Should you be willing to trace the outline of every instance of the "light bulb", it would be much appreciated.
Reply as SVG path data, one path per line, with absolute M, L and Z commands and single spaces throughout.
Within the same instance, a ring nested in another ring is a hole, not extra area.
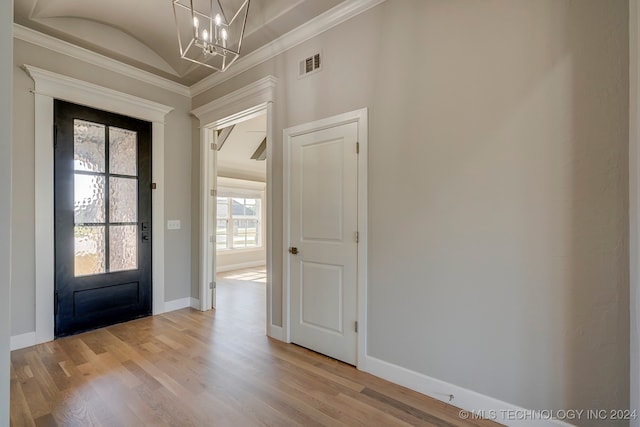
M 227 40 L 228 36 L 227 30 L 223 28 L 221 31 L 221 37 L 223 40 Z
M 217 26 L 221 25 L 222 21 L 222 19 L 220 15 L 221 14 L 216 14 L 214 19 Z
M 207 30 L 205 28 L 202 33 L 202 37 L 204 41 L 208 41 L 209 35 Z
M 198 18 L 194 16 L 193 20 L 194 26 L 194 27 L 198 28 L 199 27 L 199 23 Z

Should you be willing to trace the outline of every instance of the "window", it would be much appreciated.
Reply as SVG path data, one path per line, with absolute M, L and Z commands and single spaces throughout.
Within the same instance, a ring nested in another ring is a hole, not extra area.
M 260 227 L 261 213 L 261 198 L 233 197 L 217 197 L 217 213 L 216 246 L 217 250 L 232 249 L 257 248 L 262 246 L 262 239 Z

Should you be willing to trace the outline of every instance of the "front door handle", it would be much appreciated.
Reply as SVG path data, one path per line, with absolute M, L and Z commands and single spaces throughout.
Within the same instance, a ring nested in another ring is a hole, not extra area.
M 289 249 L 289 253 L 290 253 L 294 255 L 298 254 L 298 248 L 296 247 L 290 247 Z

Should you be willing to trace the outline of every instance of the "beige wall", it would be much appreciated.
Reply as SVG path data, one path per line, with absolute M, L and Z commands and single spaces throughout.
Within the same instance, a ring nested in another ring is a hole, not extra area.
M 13 171 L 14 186 L 12 207 L 14 217 L 12 247 L 13 286 L 11 302 L 14 309 L 12 315 L 12 335 L 35 331 L 34 223 L 34 97 L 29 91 L 33 86 L 33 82 L 19 66 L 27 64 L 164 104 L 175 108 L 166 116 L 165 137 L 165 219 L 181 219 L 181 230 L 165 232 L 165 300 L 169 301 L 190 296 L 191 278 L 191 198 L 188 190 L 191 186 L 191 139 L 192 123 L 189 114 L 191 103 L 190 99 L 125 76 L 104 70 L 95 66 L 16 39 L 14 43 L 13 74 L 14 78 L 13 103 L 14 116 Z
M 629 406 L 628 120 L 628 1 L 546 0 L 519 2 L 508 0 L 388 0 L 383 4 L 248 71 L 193 99 L 195 108 L 271 73 L 279 79 L 275 106 L 276 138 L 273 145 L 274 253 L 274 323 L 281 319 L 282 187 L 282 129 L 362 107 L 369 107 L 369 283 L 368 354 L 383 360 L 530 409 L 623 409 Z M 296 76 L 298 61 L 320 49 L 324 55 L 324 71 L 301 80 Z M 580 425 L 599 425 L 600 421 L 582 419 Z
M 11 253 L 10 249 L 11 229 L 11 185 L 12 111 L 12 30 L 13 2 L 5 1 L 0 3 L 0 425 L 9 425 L 10 402 L 9 397 L 10 391 L 10 340 L 11 332 L 10 328 L 11 316 Z

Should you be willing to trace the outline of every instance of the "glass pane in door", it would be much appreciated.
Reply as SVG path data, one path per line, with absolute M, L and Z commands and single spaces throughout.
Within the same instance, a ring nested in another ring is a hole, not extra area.
M 76 277 L 90 275 L 101 274 L 106 272 L 105 259 L 105 228 L 102 226 L 74 226 L 75 258 L 74 268 Z
M 137 223 L 137 208 L 138 204 L 137 197 L 137 179 L 131 178 L 110 177 L 109 192 L 110 209 L 109 220 L 112 223 Z
M 138 269 L 138 249 L 137 245 L 138 225 L 118 225 L 116 226 L 110 226 L 109 237 L 110 256 L 109 265 L 111 272 Z
M 100 172 L 105 172 L 105 125 L 90 122 L 76 119 L 74 122 L 74 169 L 77 171 Z
M 104 176 L 96 175 L 89 175 L 78 173 L 74 173 L 74 212 L 75 224 L 98 223 L 105 223 L 105 181 Z
M 109 139 L 109 171 L 113 174 L 137 176 L 137 132 L 111 127 L 110 126 Z

